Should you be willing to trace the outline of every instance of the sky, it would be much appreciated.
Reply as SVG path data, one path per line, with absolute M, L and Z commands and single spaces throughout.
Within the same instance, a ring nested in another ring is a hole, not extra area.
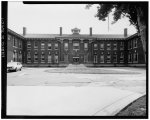
M 109 16 L 109 32 L 108 29 L 108 20 L 106 21 L 99 21 L 95 16 L 97 12 L 97 10 L 96 5 L 95 5 L 89 9 L 85 9 L 86 4 L 24 4 L 20 1 L 21 2 L 15 2 L 9 1 L 8 4 L 8 28 L 18 33 L 22 34 L 23 30 L 23 26 L 27 28 L 27 34 L 41 33 L 42 34 L 59 34 L 59 27 L 63 27 L 63 34 L 72 34 L 71 29 L 75 28 L 76 27 L 80 29 L 81 29 L 80 35 L 81 34 L 89 34 L 89 28 L 92 27 L 93 33 L 94 34 L 123 34 L 125 28 L 129 29 L 128 30 L 128 34 L 132 34 L 136 33 L 136 30 L 134 26 L 130 24 L 128 18 L 123 18 L 116 23 L 112 25 L 111 22 L 113 21 L 113 17 L 111 13 Z

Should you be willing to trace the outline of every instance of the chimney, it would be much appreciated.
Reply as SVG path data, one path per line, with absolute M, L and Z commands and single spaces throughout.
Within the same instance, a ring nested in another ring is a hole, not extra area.
M 23 27 L 23 36 L 27 35 L 26 34 L 26 27 Z
M 62 27 L 60 27 L 60 36 L 62 36 Z
M 90 36 L 92 36 L 92 27 L 90 27 Z
M 128 36 L 127 32 L 127 28 L 125 28 L 124 31 L 124 37 L 127 37 Z

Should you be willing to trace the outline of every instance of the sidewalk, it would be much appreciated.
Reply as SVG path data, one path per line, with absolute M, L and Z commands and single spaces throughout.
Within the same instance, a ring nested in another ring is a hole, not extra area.
M 129 91 L 121 90 L 115 88 L 109 87 L 95 87 L 89 86 L 79 87 L 69 86 L 65 87 L 55 86 L 8 86 L 7 89 L 7 115 L 65 115 L 84 116 L 82 115 L 89 116 L 113 116 L 123 108 L 136 99 L 142 96 L 144 94 L 134 93 Z

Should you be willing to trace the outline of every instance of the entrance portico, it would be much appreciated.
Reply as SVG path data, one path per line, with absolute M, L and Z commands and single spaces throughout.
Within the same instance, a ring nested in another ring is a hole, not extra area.
M 73 64 L 79 64 L 79 57 L 73 57 Z

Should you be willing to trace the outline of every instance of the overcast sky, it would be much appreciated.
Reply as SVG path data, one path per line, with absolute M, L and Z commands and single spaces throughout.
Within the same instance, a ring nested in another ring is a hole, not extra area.
M 24 4 L 21 2 L 8 2 L 8 27 L 18 33 L 22 33 L 23 26 L 27 28 L 27 33 L 34 33 L 55 34 L 59 34 L 59 27 L 63 27 L 63 33 L 66 34 L 71 34 L 71 29 L 76 27 L 80 29 L 81 29 L 81 34 L 89 34 L 89 27 L 93 27 L 93 34 L 123 34 L 124 28 L 128 28 L 128 34 L 132 34 L 136 33 L 136 30 L 134 26 L 130 25 L 129 21 L 126 17 L 120 20 L 115 24 L 111 25 L 112 19 L 112 15 L 110 15 L 109 21 L 110 25 L 110 29 L 108 32 L 108 21 L 99 21 L 98 18 L 94 17 L 97 11 L 96 5 L 92 7 L 89 9 L 85 9 L 85 4 L 57 4 L 44 4 L 34 5 Z

